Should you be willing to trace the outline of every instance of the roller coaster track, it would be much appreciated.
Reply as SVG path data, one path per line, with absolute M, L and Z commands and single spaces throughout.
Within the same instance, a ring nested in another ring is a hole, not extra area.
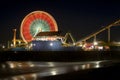
M 105 30 L 109 29 L 107 30 L 110 31 L 110 29 L 112 26 L 116 26 L 120 25 L 120 20 L 117 21 L 103 28 L 98 31 L 97 31 L 94 33 L 76 42 L 79 43 L 85 41 L 93 37 L 97 37 L 95 36 L 97 35 Z

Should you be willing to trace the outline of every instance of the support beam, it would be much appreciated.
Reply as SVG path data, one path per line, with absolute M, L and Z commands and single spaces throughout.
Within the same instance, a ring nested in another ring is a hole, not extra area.
M 76 42 L 80 42 L 85 41 L 93 37 L 98 34 L 99 34 L 104 31 L 108 29 L 108 42 L 110 42 L 110 29 L 112 26 L 116 26 L 120 25 L 120 20 L 119 20 L 115 22 L 107 26 L 106 26 L 103 28 L 88 36 Z
M 94 35 L 94 42 L 96 42 L 96 35 Z
M 110 41 L 110 26 L 108 29 L 108 44 Z

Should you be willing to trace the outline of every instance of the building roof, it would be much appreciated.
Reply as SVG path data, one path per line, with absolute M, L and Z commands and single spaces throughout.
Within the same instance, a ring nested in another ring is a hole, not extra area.
M 58 31 L 52 31 L 50 32 L 40 32 L 35 36 L 50 36 L 59 35 L 61 33 Z

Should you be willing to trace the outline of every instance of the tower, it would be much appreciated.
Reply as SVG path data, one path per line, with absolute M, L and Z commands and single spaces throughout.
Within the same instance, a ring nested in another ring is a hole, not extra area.
M 16 47 L 16 29 L 13 29 L 14 36 L 13 37 L 13 47 Z

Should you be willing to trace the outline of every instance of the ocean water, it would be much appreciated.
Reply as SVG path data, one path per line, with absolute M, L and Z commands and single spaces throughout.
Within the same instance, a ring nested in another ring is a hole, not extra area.
M 102 80 L 100 79 L 109 80 L 114 80 L 118 78 L 119 80 L 120 66 L 120 55 L 119 57 L 120 52 L 117 51 L 113 52 L 109 51 L 105 52 L 106 51 L 98 52 L 93 51 L 95 52 L 1 52 L 0 57 L 1 61 L 0 62 L 0 80 Z

